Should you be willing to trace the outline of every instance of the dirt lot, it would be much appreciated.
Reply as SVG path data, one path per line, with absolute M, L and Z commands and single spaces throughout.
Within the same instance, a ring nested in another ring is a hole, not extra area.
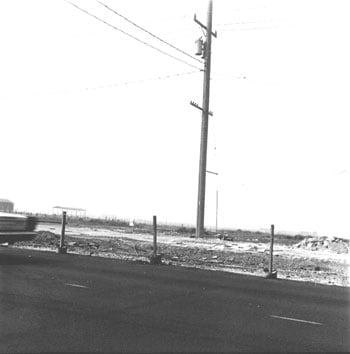
M 163 263 L 175 265 L 241 273 L 264 277 L 267 273 L 269 259 L 270 235 L 263 233 L 238 230 L 223 232 L 219 234 L 210 233 L 205 239 L 194 239 L 193 230 L 165 230 L 158 231 L 158 251 L 162 256 Z M 321 237 L 315 238 L 298 235 L 294 236 L 276 234 L 275 238 L 274 253 L 274 268 L 278 273 L 278 278 L 284 278 L 332 285 L 349 286 L 349 240 L 332 237 Z M 151 227 L 137 228 L 103 225 L 86 225 L 72 224 L 67 226 L 66 231 L 65 244 L 69 253 L 74 253 L 137 261 L 148 262 L 153 250 L 153 236 Z M 13 247 L 22 247 L 39 248 L 56 251 L 59 244 L 61 225 L 42 223 L 37 227 L 38 235 L 32 242 L 18 243 Z

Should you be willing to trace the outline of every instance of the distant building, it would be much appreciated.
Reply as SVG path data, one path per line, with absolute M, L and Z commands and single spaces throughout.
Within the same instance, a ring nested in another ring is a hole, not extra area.
M 86 210 L 81 208 L 64 207 L 60 206 L 54 206 L 53 209 L 53 214 L 56 215 L 60 215 L 64 210 L 67 214 L 67 215 L 79 217 L 86 217 Z
M 4 212 L 11 213 L 14 211 L 14 203 L 9 200 L 5 199 L 0 199 L 0 212 Z

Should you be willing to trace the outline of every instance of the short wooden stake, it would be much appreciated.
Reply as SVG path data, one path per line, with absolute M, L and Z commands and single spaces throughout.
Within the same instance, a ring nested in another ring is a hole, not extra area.
M 269 273 L 272 273 L 273 269 L 273 252 L 274 236 L 274 226 L 272 223 L 271 228 L 271 233 L 270 248 L 270 252 L 269 269 Z
M 156 256 L 157 254 L 157 217 L 155 216 L 153 216 L 153 226 L 154 230 L 153 241 L 153 255 Z
M 153 253 L 150 257 L 150 263 L 153 264 L 161 264 L 162 262 L 162 258 L 160 254 L 157 254 L 157 217 L 155 216 L 153 216 L 153 227 L 154 231 L 153 236 Z
M 67 247 L 64 246 L 65 231 L 66 221 L 66 211 L 63 211 L 62 214 L 62 221 L 61 232 L 60 243 L 59 247 L 57 251 L 57 253 L 64 254 L 67 252 Z
M 271 227 L 271 235 L 270 246 L 269 265 L 269 272 L 266 277 L 266 278 L 271 279 L 277 279 L 277 273 L 276 269 L 274 272 L 273 267 L 273 253 L 274 235 L 274 224 L 272 224 Z

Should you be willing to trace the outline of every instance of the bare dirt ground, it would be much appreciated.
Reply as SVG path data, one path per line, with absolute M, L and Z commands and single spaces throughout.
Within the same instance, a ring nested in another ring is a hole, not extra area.
M 207 238 L 195 239 L 191 233 L 172 231 L 158 231 L 158 253 L 162 255 L 162 260 L 164 264 L 240 273 L 264 277 L 268 271 L 270 235 L 259 232 L 250 232 L 238 230 L 219 234 L 209 234 Z M 319 237 L 289 236 L 276 234 L 275 238 L 274 253 L 274 267 L 277 271 L 279 278 L 342 286 L 349 286 L 350 265 L 349 260 L 349 240 L 332 237 Z M 66 229 L 65 243 L 68 253 L 73 253 L 137 261 L 148 262 L 153 250 L 153 240 L 152 229 L 133 229 L 129 227 L 104 226 L 68 225 Z M 61 228 L 60 224 L 50 224 L 40 223 L 37 228 L 38 236 L 31 242 L 16 243 L 15 247 L 37 248 L 56 251 L 59 244 Z

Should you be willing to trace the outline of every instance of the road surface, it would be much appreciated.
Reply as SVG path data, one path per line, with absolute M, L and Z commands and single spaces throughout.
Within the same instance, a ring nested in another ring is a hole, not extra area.
M 329 286 L 283 280 L 269 280 L 257 277 L 168 266 L 156 266 L 85 256 L 67 255 L 10 248 L 0 248 L 0 352 L 97 352 L 160 352 L 287 351 L 349 351 L 349 288 Z

